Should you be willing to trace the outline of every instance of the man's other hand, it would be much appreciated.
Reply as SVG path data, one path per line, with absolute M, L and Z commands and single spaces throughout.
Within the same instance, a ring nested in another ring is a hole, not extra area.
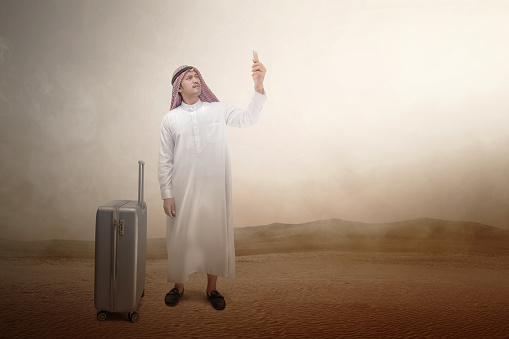
M 166 215 L 167 215 L 172 218 L 175 218 L 176 215 L 175 202 L 174 198 L 167 198 L 169 199 L 164 199 L 163 206 Z

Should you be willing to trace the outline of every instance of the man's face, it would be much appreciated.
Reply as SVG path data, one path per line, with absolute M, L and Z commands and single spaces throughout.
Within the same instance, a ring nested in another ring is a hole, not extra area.
M 184 77 L 183 77 L 179 88 L 179 92 L 184 96 L 189 97 L 199 96 L 201 93 L 201 87 L 200 80 L 198 74 L 193 70 L 185 72 Z

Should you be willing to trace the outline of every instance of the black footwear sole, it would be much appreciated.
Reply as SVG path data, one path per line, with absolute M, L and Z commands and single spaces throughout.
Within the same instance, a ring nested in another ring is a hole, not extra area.
M 178 294 L 178 289 L 174 288 L 173 288 L 166 294 L 165 299 L 165 304 L 168 306 L 173 307 L 178 305 L 180 299 L 183 295 L 184 294 L 184 290 L 183 289 L 182 293 Z
M 206 290 L 207 298 L 213 308 L 217 310 L 224 310 L 226 306 L 226 302 L 224 301 L 224 297 L 220 295 L 220 293 L 216 291 L 217 293 L 218 294 L 214 296 L 210 296 Z M 217 300 L 223 300 L 223 304 L 221 305 L 217 305 L 217 302 L 214 302 Z

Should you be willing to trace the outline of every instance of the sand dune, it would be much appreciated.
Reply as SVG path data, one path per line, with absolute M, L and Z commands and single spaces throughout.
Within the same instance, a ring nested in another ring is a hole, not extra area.
M 472 222 L 452 221 L 427 218 L 421 218 L 398 222 L 370 224 L 333 219 L 318 221 L 296 225 L 276 224 L 238 229 L 235 235 L 237 255 L 246 255 L 267 253 L 294 252 L 304 250 L 327 250 L 381 252 L 478 252 L 486 253 L 486 251 L 509 254 L 509 231 L 486 225 Z
M 427 218 L 420 218 L 411 220 L 388 223 L 375 223 L 371 224 L 333 219 L 323 220 L 300 224 L 286 224 L 276 223 L 268 225 L 240 228 L 235 228 L 235 247 L 237 256 L 274 253 L 286 253 L 290 252 L 332 250 L 344 251 L 383 252 L 472 252 L 509 254 L 509 231 L 486 225 L 472 222 L 452 221 Z M 0 239 L 0 256 L 43 257 L 57 257 L 94 258 L 94 241 L 51 240 L 39 241 L 15 241 Z M 162 259 L 167 257 L 165 239 L 147 239 L 147 259 Z
M 424 218 L 387 224 L 367 224 L 337 220 L 327 220 L 297 225 L 275 224 L 236 230 L 236 279 L 219 278 L 218 288 L 227 300 L 226 310 L 218 312 L 212 309 L 205 297 L 206 275 L 193 273 L 185 286 L 186 291 L 180 304 L 173 309 L 164 305 L 164 296 L 172 286 L 166 282 L 165 239 L 149 239 L 145 295 L 137 310 L 141 320 L 135 324 L 128 322 L 126 314 L 110 314 L 105 322 L 97 322 L 93 299 L 94 281 L 94 243 L 62 240 L 23 242 L 0 240 L 0 300 L 1 338 L 93 338 L 97 337 L 130 338 L 377 338 L 439 337 L 444 338 L 509 338 L 509 232 L 482 224 L 428 219 Z
M 16 256 L 17 257 L 51 257 L 66 258 L 70 257 L 77 258 L 94 258 L 94 241 L 62 240 L 25 241 L 17 241 L 0 239 L 0 257 Z

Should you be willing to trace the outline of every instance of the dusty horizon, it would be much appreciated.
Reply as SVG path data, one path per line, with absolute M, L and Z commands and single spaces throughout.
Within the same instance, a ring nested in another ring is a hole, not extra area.
M 509 87 L 509 3 L 502 1 L 385 1 L 381 2 L 329 1 L 302 2 L 238 1 L 107 1 L 67 2 L 1 1 L 0 7 L 0 174 L 2 178 L 0 222 L 1 238 L 17 240 L 61 239 L 94 240 L 96 207 L 113 199 L 137 199 L 137 160 L 145 160 L 145 200 L 148 206 L 148 238 L 165 237 L 164 214 L 157 181 L 157 158 L 160 122 L 170 105 L 170 79 L 174 69 L 183 64 L 195 65 L 219 100 L 240 108 L 246 105 L 254 88 L 250 74 L 251 50 L 256 50 L 268 71 L 264 83 L 268 98 L 259 122 L 249 129 L 228 129 L 232 161 L 234 225 L 238 227 L 284 223 L 293 224 L 332 218 L 370 223 L 392 222 L 422 217 L 477 222 L 509 230 L 509 165 L 508 148 L 509 102 L 506 98 Z

